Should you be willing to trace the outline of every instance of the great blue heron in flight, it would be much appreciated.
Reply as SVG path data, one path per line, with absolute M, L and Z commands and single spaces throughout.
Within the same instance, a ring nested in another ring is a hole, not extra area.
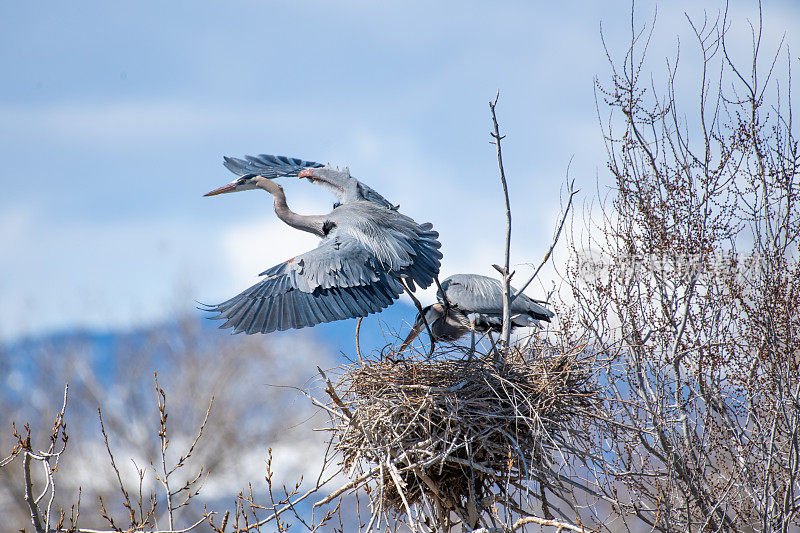
M 411 331 L 400 347 L 399 352 L 405 350 L 424 328 L 426 322 L 433 340 L 454 341 L 469 333 L 473 333 L 473 350 L 474 348 L 474 333 L 500 332 L 502 328 L 503 303 L 501 282 L 497 279 L 475 274 L 455 274 L 442 281 L 441 286 L 444 298 L 440 290 L 437 294 L 437 302 L 424 308 L 417 316 Z M 511 315 L 512 327 L 539 325 L 539 321 L 549 322 L 555 314 L 523 294 L 518 294 L 511 303 Z M 516 293 L 512 286 L 512 293 Z
M 275 214 L 289 226 L 323 237 L 318 247 L 279 264 L 261 273 L 265 278 L 236 296 L 218 305 L 208 306 L 206 310 L 219 314 L 213 318 L 226 320 L 220 328 L 234 327 L 234 333 L 266 333 L 313 326 L 320 323 L 365 316 L 386 309 L 404 290 L 413 291 L 415 284 L 427 288 L 438 275 L 441 256 L 438 234 L 430 223 L 420 224 L 398 212 L 397 208 L 375 191 L 351 176 L 347 169 L 339 170 L 310 161 L 261 154 L 240 159 L 226 157 L 223 164 L 240 178 L 205 195 L 209 196 L 245 190 L 262 189 L 273 195 Z M 339 199 L 332 212 L 322 215 L 301 215 L 289 209 L 282 186 L 271 179 L 284 176 L 304 178 L 331 191 Z

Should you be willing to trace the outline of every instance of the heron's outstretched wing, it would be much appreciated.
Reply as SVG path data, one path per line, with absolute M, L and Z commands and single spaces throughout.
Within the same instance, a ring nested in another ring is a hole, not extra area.
M 278 156 L 263 154 L 256 156 L 245 156 L 245 159 L 241 159 L 232 157 L 224 157 L 224 166 L 234 173 L 240 176 L 248 174 L 256 174 L 268 178 L 272 178 L 286 176 L 292 176 L 296 177 L 299 172 L 308 168 L 319 168 L 323 166 L 321 163 L 283 156 Z
M 234 333 L 267 333 L 277 330 L 297 329 L 325 322 L 365 316 L 382 310 L 390 305 L 403 290 L 399 281 L 388 273 L 375 256 L 356 240 L 345 235 L 331 238 L 322 242 L 319 247 L 273 267 L 261 273 L 266 278 L 226 302 L 205 309 L 219 314 L 212 318 L 226 320 L 219 328 L 234 327 Z
M 450 303 L 459 307 L 473 312 L 491 314 L 502 313 L 503 306 L 502 297 L 502 285 L 499 280 L 485 276 L 474 274 L 456 274 L 445 279 L 442 283 L 442 287 L 445 291 Z M 554 316 L 553 312 L 538 304 L 523 294 L 519 294 L 511 304 L 511 314 L 526 314 L 537 320 L 549 321 Z M 512 291 L 516 292 L 513 286 Z
M 395 211 L 378 207 L 374 203 L 361 201 L 343 205 L 330 214 L 330 220 L 337 225 L 337 234 L 354 238 L 372 253 L 386 271 L 402 277 L 411 282 L 409 287 L 414 291 L 414 283 L 425 289 L 432 283 L 439 272 L 442 254 L 439 250 L 438 234 L 430 223 L 419 224 L 409 217 Z
M 232 157 L 224 157 L 223 165 L 236 175 L 241 176 L 252 174 L 259 175 L 270 179 L 280 177 L 297 177 L 300 171 L 311 168 L 323 168 L 323 164 L 291 157 L 262 154 L 256 156 L 245 155 L 243 159 Z M 370 187 L 354 178 L 350 177 L 349 173 L 342 173 L 338 171 L 327 176 L 325 182 L 316 181 L 315 183 L 326 187 L 339 198 L 339 203 L 345 203 L 353 199 L 343 194 L 347 185 L 346 181 L 357 183 L 357 193 L 363 199 L 397 211 L 399 206 L 394 205 Z
M 395 205 L 387 200 L 373 189 L 363 183 L 359 181 L 359 186 L 361 190 L 361 193 L 364 199 L 390 209 L 395 210 L 399 209 L 399 205 Z

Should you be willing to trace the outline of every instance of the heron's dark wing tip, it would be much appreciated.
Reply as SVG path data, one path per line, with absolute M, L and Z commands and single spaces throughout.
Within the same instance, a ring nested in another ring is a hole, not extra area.
M 223 158 L 223 165 L 235 174 L 240 175 L 247 173 L 253 173 L 269 178 L 288 176 L 296 176 L 302 170 L 308 168 L 318 168 L 324 166 L 320 163 L 284 156 L 278 156 L 267 154 L 260 154 L 257 156 L 245 155 L 243 159 L 225 156 Z
M 211 312 L 215 310 L 216 305 L 208 304 L 202 302 L 196 301 L 195 300 L 195 304 L 197 304 L 196 309 L 206 312 Z

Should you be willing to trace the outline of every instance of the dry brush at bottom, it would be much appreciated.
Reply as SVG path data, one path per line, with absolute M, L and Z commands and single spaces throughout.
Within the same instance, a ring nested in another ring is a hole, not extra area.
M 586 418 L 593 418 L 599 401 L 589 366 L 579 348 L 569 353 L 515 350 L 504 365 L 495 364 L 486 356 L 465 360 L 382 360 L 365 362 L 345 368 L 336 385 L 328 381 L 329 408 L 337 412 L 331 428 L 334 448 L 339 452 L 343 470 L 370 493 L 373 520 L 387 515 L 425 522 L 446 530 L 455 517 L 474 527 L 487 520 L 509 522 L 498 515 L 498 505 L 519 516 L 529 498 L 537 499 L 545 517 L 551 518 L 545 489 L 558 493 L 561 480 L 554 467 L 564 455 L 563 445 L 582 433 Z

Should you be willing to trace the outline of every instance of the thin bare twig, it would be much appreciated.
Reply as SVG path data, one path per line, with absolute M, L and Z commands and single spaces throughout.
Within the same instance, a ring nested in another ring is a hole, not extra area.
M 536 277 L 541 269 L 551 257 L 551 255 L 557 244 L 561 235 L 563 227 L 572 206 L 573 198 L 580 190 L 574 189 L 574 179 L 569 183 L 567 204 L 564 210 L 560 221 L 558 225 L 551 245 L 538 266 L 522 286 L 511 297 L 511 302 L 524 292 L 531 283 Z
M 504 258 L 504 265 L 501 271 L 502 277 L 503 305 L 503 313 L 502 317 L 503 323 L 500 342 L 501 346 L 501 352 L 509 347 L 511 329 L 510 312 L 510 280 L 512 275 L 509 271 L 510 267 L 510 255 L 512 220 L 508 187 L 503 166 L 501 142 L 505 136 L 501 136 L 496 114 L 496 106 L 499 99 L 499 89 L 494 100 L 490 101 L 489 105 L 493 124 L 493 132 L 489 133 L 494 140 L 490 142 L 496 146 L 499 173 L 504 195 L 506 215 L 506 232 Z

